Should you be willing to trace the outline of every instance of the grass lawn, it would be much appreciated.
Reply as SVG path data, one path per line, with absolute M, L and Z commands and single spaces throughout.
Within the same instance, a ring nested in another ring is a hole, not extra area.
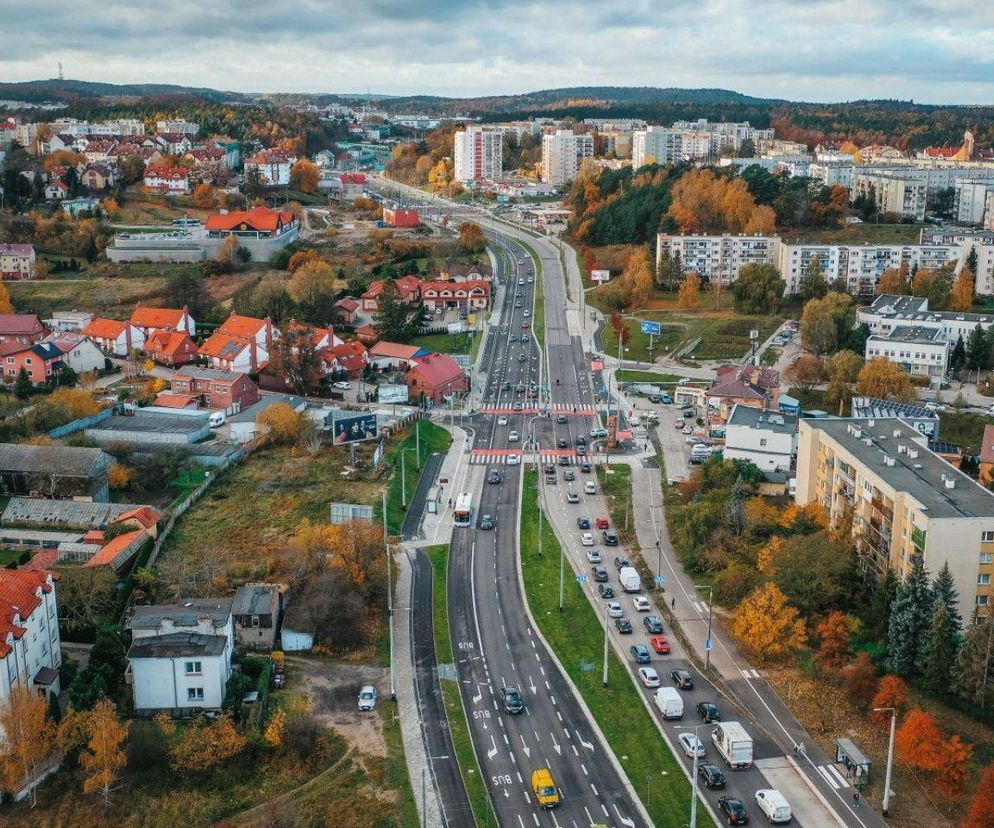
M 526 594 L 533 614 L 542 631 L 585 700 L 635 789 L 644 792 L 647 777 L 651 777 L 651 796 L 645 804 L 656 828 L 681 828 L 687 824 L 689 813 L 690 785 L 675 758 L 658 735 L 654 724 L 625 668 L 612 652 L 609 659 L 609 682 L 605 688 L 600 681 L 603 646 L 603 631 L 593 608 L 585 596 L 572 588 L 565 590 L 565 612 L 558 612 L 558 585 L 559 544 L 548 522 L 544 523 L 543 556 L 537 554 L 538 513 L 532 498 L 538 483 L 534 470 L 525 471 L 525 493 L 521 522 L 521 555 Z M 699 809 L 698 825 L 712 825 L 703 809 Z M 581 661 L 592 662 L 596 667 L 593 672 L 580 672 Z
M 70 280 L 69 274 L 57 274 L 58 278 L 35 281 L 8 282 L 7 287 L 16 310 L 23 312 L 28 311 L 44 316 L 55 311 L 85 308 L 107 315 L 130 314 L 139 301 L 151 304 L 167 299 L 169 279 L 163 275 L 144 278 L 120 278 L 90 277 L 85 273 L 80 273 L 77 280 Z
M 980 453 L 983 440 L 983 432 L 986 425 L 994 423 L 994 419 L 978 414 L 950 410 L 946 412 L 940 412 L 940 437 L 942 441 L 959 445 L 965 455 L 973 456 Z
M 631 549 L 638 549 L 638 544 L 635 529 L 634 512 L 631 495 L 631 467 L 626 464 L 612 465 L 607 470 L 603 464 L 597 464 L 595 468 L 600 487 L 608 502 L 610 516 L 613 528 L 617 531 L 623 545 Z
M 803 391 L 800 387 L 792 387 L 786 390 L 786 394 L 799 400 L 803 411 L 820 410 L 826 411 L 833 416 L 838 414 L 838 409 L 837 405 L 833 407 L 828 405 L 825 400 L 826 391 L 819 389 L 813 389 L 807 392 Z
M 454 335 L 446 333 L 434 334 L 416 337 L 412 339 L 410 344 L 427 349 L 436 353 L 459 354 L 469 354 L 475 360 L 483 336 L 481 331 L 466 331 Z
M 440 677 L 439 681 L 454 747 L 477 825 L 490 825 L 495 822 L 486 785 L 482 777 L 473 747 L 467 721 L 461 701 L 458 682 Z M 447 608 L 447 566 L 449 547 L 443 544 L 428 547 L 426 551 L 431 561 L 434 581 L 433 598 L 433 620 L 437 664 L 454 664 L 454 657 L 451 642 Z
M 679 383 L 681 377 L 672 374 L 625 369 L 616 371 L 615 376 L 619 382 L 651 383 L 652 384 L 674 384 Z
M 399 534 L 407 508 L 402 504 L 405 487 L 408 506 L 414 496 L 421 473 L 417 466 L 416 433 L 413 425 L 400 445 L 395 442 L 388 453 L 387 462 L 393 465 L 394 472 L 389 485 L 387 499 L 387 525 L 389 534 Z M 421 420 L 419 428 L 422 466 L 430 454 L 437 451 L 446 451 L 451 443 L 451 435 L 444 429 L 427 420 Z M 406 455 L 402 466 L 401 457 L 402 450 Z M 405 473 L 403 480 L 401 471 Z

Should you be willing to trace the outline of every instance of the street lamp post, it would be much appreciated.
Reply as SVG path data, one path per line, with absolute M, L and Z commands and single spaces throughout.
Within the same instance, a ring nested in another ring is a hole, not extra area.
M 708 610 L 708 626 L 706 648 L 706 671 L 710 668 L 710 656 L 712 636 L 713 604 L 713 586 L 709 585 L 700 585 L 694 584 L 695 588 L 700 589 L 709 589 Z
M 692 770 L 692 795 L 690 815 L 689 828 L 696 828 L 696 824 L 698 789 L 698 751 L 694 751 Z M 700 743 L 698 732 L 700 729 L 711 726 L 706 723 L 694 726 L 689 726 L 685 728 L 678 726 L 678 729 L 683 729 L 692 730 Z
M 605 627 L 604 638 L 603 661 L 603 665 L 602 684 L 606 687 L 608 683 L 608 663 L 609 641 L 609 625 L 608 604 L 605 604 Z
M 883 707 L 881 708 L 874 708 L 874 712 L 885 712 L 889 711 L 891 715 L 888 745 L 888 753 L 885 780 L 885 787 L 882 805 L 882 813 L 885 817 L 889 816 L 889 806 L 891 790 L 892 769 L 893 761 L 896 720 L 896 709 L 892 707 Z

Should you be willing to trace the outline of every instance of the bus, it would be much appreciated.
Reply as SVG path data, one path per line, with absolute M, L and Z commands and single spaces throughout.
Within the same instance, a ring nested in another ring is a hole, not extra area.
M 472 495 L 466 491 L 458 495 L 454 511 L 454 525 L 464 527 L 471 525 L 472 511 Z

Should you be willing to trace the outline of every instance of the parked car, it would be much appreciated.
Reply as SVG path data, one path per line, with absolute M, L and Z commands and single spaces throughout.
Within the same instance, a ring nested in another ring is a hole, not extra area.
M 358 711 L 372 711 L 375 707 L 377 700 L 377 693 L 374 687 L 370 685 L 365 685 L 360 690 L 358 700 Z
M 644 645 L 639 644 L 630 646 L 630 653 L 634 661 L 639 664 L 646 664 L 650 662 L 651 658 L 649 649 Z
M 685 754 L 689 757 L 695 757 L 695 753 L 698 758 L 705 756 L 706 752 L 704 745 L 698 737 L 694 734 L 685 732 L 678 735 L 678 740 Z
M 721 714 L 719 709 L 715 704 L 708 702 L 699 702 L 696 706 L 697 714 L 703 719 L 705 723 L 717 722 L 721 722 Z
M 660 687 L 660 680 L 657 671 L 650 667 L 642 667 L 638 669 L 638 676 L 644 687 L 652 689 Z
M 592 439 L 602 438 L 606 438 L 608 435 L 608 431 L 604 428 L 599 427 L 591 430 L 590 435 Z
M 336 389 L 343 390 L 348 390 L 351 388 L 351 384 L 346 381 L 337 381 L 332 383 L 332 387 Z
M 659 654 L 671 654 L 671 646 L 665 635 L 653 635 L 650 639 L 650 646 Z
M 684 426 L 683 421 L 678 419 L 675 423 L 675 428 L 678 430 L 682 430 Z
M 643 623 L 648 633 L 655 635 L 663 633 L 663 627 L 661 619 L 657 616 L 651 615 L 643 618 Z
M 729 825 L 746 825 L 749 821 L 749 816 L 741 800 L 733 797 L 720 797 L 718 800 L 718 808 L 727 819 Z
M 687 670 L 681 669 L 673 669 L 670 674 L 672 679 L 678 688 L 682 690 L 692 690 L 694 686 L 692 675 Z
M 617 618 L 614 623 L 620 634 L 630 634 L 634 631 L 631 622 L 625 618 Z
M 712 789 L 720 789 L 725 787 L 726 781 L 725 776 L 718 766 L 710 762 L 699 762 L 698 767 L 698 775 L 706 787 Z

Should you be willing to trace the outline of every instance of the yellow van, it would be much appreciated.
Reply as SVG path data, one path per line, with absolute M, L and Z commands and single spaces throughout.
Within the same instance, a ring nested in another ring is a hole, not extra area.
M 534 771 L 532 775 L 532 787 L 539 807 L 549 809 L 557 807 L 560 803 L 560 796 L 549 768 L 541 768 Z

